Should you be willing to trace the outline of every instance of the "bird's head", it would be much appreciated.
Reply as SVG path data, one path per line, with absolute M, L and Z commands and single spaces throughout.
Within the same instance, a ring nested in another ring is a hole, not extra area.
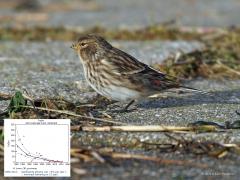
M 95 35 L 86 35 L 81 37 L 80 37 L 77 42 L 72 45 L 71 48 L 75 50 L 80 57 L 82 61 L 93 61 L 98 59 L 102 56 L 104 55 L 104 54 L 107 50 L 112 48 L 112 46 L 103 38 L 99 36 Z

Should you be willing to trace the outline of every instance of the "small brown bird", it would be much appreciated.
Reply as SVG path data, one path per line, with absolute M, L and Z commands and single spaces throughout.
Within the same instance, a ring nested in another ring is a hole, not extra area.
M 131 101 L 123 110 L 127 110 L 130 105 L 137 99 L 141 99 L 170 89 L 177 88 L 182 88 L 187 89 L 193 91 L 197 91 L 202 92 L 202 91 L 195 89 L 187 87 L 181 85 L 171 77 L 163 73 L 158 71 L 151 68 L 147 65 L 139 61 L 135 58 L 128 54 L 114 47 L 110 44 L 103 38 L 99 36 L 95 35 L 86 35 L 79 38 L 77 43 L 75 43 L 71 46 L 77 53 L 82 63 L 86 80 L 95 91 L 104 96 L 111 99 L 118 101 Z

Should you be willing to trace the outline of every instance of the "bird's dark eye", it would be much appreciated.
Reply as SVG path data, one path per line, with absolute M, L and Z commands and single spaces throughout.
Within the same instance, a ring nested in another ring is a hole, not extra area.
M 84 43 L 79 44 L 83 47 L 87 44 L 85 43 Z

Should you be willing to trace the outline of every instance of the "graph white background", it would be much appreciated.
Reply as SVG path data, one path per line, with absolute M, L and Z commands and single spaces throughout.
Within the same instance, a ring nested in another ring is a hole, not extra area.
M 37 173 L 29 173 L 33 176 L 43 176 L 38 172 L 45 172 L 45 176 L 59 176 L 58 173 L 59 171 L 62 177 L 64 172 L 70 175 L 70 120 L 54 119 L 39 120 L 35 119 L 31 120 L 21 119 L 6 119 L 4 122 L 4 139 L 5 143 L 4 162 L 5 160 L 4 166 L 5 176 L 15 176 L 17 173 L 17 176 L 24 176 L 24 174 L 30 174 L 23 171 L 24 169 L 28 169 L 31 166 L 35 168 L 37 167 L 36 171 Z
M 20 147 L 16 147 L 16 162 L 44 162 L 46 161 L 38 158 L 37 158 L 32 161 L 33 158 L 24 155 L 24 152 L 21 152 L 21 148 L 25 148 L 24 151 L 33 154 L 37 155 L 41 154 L 41 156 L 47 159 L 57 161 L 65 162 L 69 162 L 69 157 L 67 152 L 69 151 L 68 145 L 69 141 L 68 136 L 68 130 L 69 126 L 67 124 L 57 125 L 28 125 L 16 124 L 16 144 Z

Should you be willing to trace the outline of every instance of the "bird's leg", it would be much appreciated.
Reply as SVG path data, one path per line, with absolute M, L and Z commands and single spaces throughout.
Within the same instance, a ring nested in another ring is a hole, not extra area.
M 128 109 L 135 101 L 136 100 L 132 100 L 121 110 L 124 112 L 128 111 Z
M 135 101 L 136 100 L 131 100 L 124 108 L 116 110 L 112 110 L 111 112 L 118 113 L 130 112 L 131 111 L 135 109 L 128 110 L 130 109 L 128 109 Z

